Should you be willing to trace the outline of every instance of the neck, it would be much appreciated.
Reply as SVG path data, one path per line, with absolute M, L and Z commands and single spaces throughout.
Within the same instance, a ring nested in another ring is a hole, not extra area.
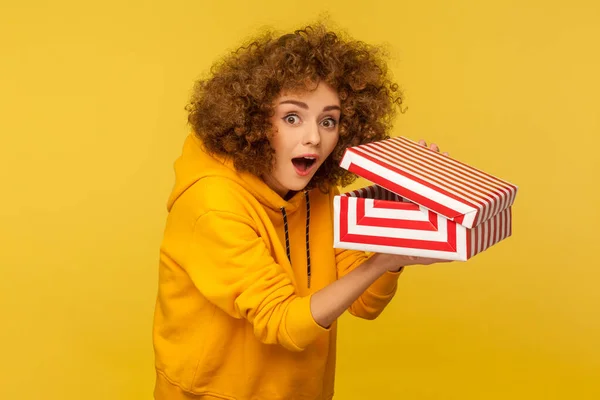
M 287 201 L 291 199 L 297 192 L 298 191 L 288 191 L 283 198 L 283 199 Z

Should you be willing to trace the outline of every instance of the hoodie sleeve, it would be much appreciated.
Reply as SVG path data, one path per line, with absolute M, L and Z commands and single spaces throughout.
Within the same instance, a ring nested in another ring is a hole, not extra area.
M 402 268 L 399 272 L 386 272 L 379 278 L 355 301 L 351 305 L 348 310 L 353 315 L 357 317 L 371 320 L 377 318 L 383 311 L 395 295 L 397 288 L 397 281 L 403 270 Z M 371 255 L 363 251 L 336 249 L 336 262 L 339 279 L 369 259 Z
M 205 297 L 223 311 L 235 318 L 244 318 L 253 325 L 255 336 L 264 343 L 279 344 L 292 351 L 301 351 L 321 334 L 331 329 L 321 327 L 313 318 L 310 308 L 310 296 L 300 297 L 296 295 L 292 282 L 286 273 L 274 260 L 264 242 L 257 234 L 250 218 L 225 211 L 208 211 L 197 219 L 193 231 L 193 235 L 184 267 L 196 286 Z
M 374 319 L 379 316 L 392 299 L 396 292 L 398 279 L 404 269 L 402 269 L 398 272 L 386 272 L 377 280 L 349 307 L 348 311 L 353 315 L 360 318 L 369 319 Z M 370 254 L 364 251 L 341 249 L 335 248 L 335 258 L 338 278 L 340 278 L 356 268 L 370 258 Z M 340 194 L 339 188 L 334 188 L 331 192 L 330 203 L 333 203 L 333 197 Z

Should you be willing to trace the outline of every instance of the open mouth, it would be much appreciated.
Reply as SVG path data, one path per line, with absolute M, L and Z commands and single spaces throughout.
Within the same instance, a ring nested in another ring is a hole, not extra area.
M 297 157 L 292 159 L 292 162 L 297 172 L 301 175 L 306 175 L 310 172 L 312 168 L 316 163 L 316 157 Z

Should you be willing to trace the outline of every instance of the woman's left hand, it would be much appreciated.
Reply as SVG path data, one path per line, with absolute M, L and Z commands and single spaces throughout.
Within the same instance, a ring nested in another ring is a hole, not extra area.
M 432 150 L 438 152 L 440 152 L 440 150 L 436 143 L 430 143 L 432 144 L 428 147 Z M 427 148 L 427 144 L 425 140 L 421 139 L 418 143 L 423 146 Z M 449 154 L 448 152 L 444 152 L 443 155 L 448 156 L 449 156 Z

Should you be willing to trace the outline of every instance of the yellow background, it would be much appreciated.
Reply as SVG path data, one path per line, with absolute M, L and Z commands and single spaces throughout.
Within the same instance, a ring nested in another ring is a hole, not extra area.
M 398 296 L 377 322 L 360 321 L 345 315 L 341 320 L 337 389 L 338 399 L 599 399 L 600 395 L 600 266 L 598 259 L 599 219 L 600 2 L 592 1 L 476 1 L 364 2 L 278 1 L 239 3 L 208 1 L 109 1 L 96 2 L 62 1 L 2 2 L 0 9 L 0 321 L 0 399 L 150 399 L 154 380 L 151 335 L 158 249 L 164 224 L 166 198 L 173 182 L 172 165 L 187 131 L 183 109 L 194 79 L 209 68 L 211 62 L 266 25 L 286 30 L 314 20 L 323 11 L 353 36 L 372 43 L 388 43 L 393 56 L 391 67 L 406 93 L 407 114 L 399 115 L 394 133 L 434 141 L 457 158 L 509 180 L 521 187 L 514 211 L 514 237 L 465 263 L 409 269 L 402 278 Z

